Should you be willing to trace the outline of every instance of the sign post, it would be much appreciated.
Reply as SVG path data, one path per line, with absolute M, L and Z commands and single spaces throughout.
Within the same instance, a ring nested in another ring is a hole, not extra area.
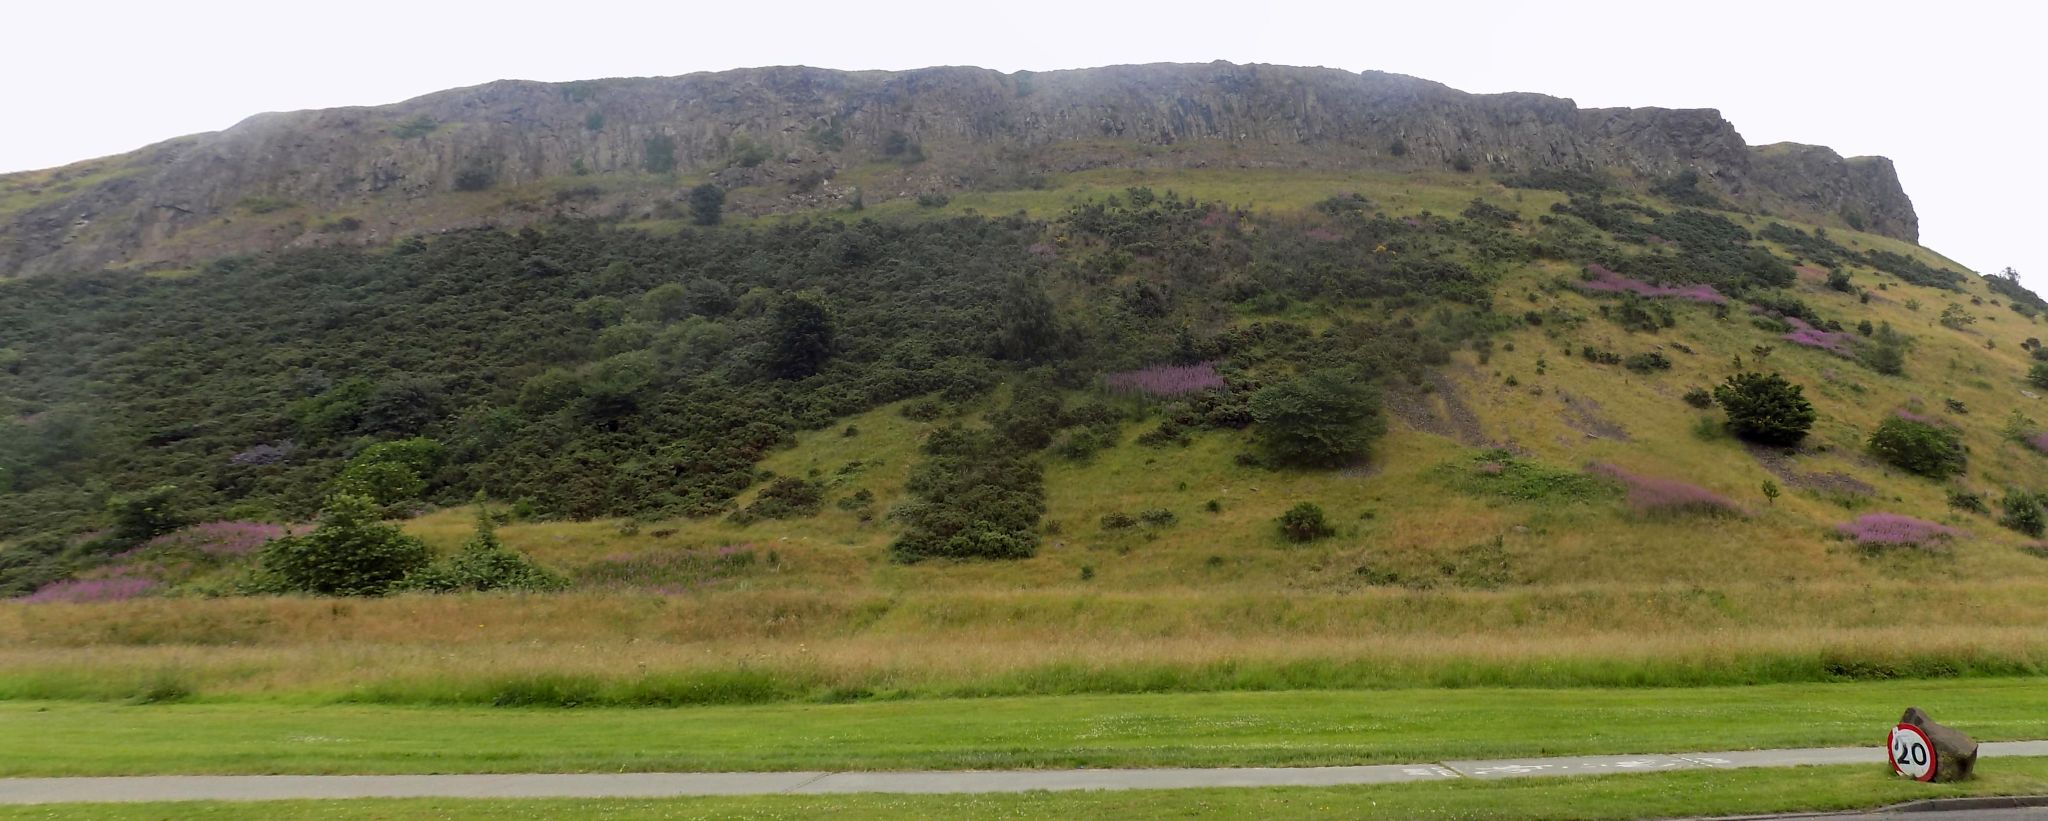
M 1920 728 L 1912 724 L 1900 723 L 1891 732 L 1888 740 L 1889 758 L 1893 769 L 1898 775 L 1923 782 L 1933 781 L 1938 768 L 1937 753 L 1927 734 Z

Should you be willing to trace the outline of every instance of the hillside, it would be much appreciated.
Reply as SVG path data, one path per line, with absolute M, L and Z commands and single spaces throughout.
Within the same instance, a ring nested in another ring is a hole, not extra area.
M 875 185 L 973 154 L 973 132 L 918 131 L 919 159 L 861 160 L 862 199 L 770 204 L 755 176 L 781 161 L 723 167 L 679 138 L 676 174 L 606 176 L 599 196 L 682 196 L 662 213 L 567 220 L 500 208 L 522 181 L 474 193 L 482 228 L 252 255 L 233 237 L 178 270 L 38 270 L 0 286 L 0 592 L 28 600 L 0 604 L 0 696 L 128 697 L 170 675 L 186 691 L 405 701 L 670 703 L 730 685 L 741 701 L 799 697 L 1452 684 L 1683 684 L 2024 672 L 2044 670 L 2043 436 L 2037 295 L 1916 246 L 1903 193 L 1852 229 L 1822 192 L 1847 190 L 1824 149 L 1741 147 L 1717 166 L 1660 138 L 1569 138 L 1571 166 L 1523 166 L 1543 127 L 1506 119 L 1469 171 L 1426 128 L 1253 148 L 1203 144 L 1193 117 L 1160 157 L 1238 151 L 1242 164 L 1136 160 L 1129 144 L 1009 187 Z M 347 515 L 347 496 L 424 539 L 435 569 L 493 539 L 554 577 L 524 594 L 431 595 L 424 564 L 385 597 L 344 604 L 288 592 L 349 592 L 294 585 L 275 538 Z M 1812 404 L 1811 429 L 1774 443 L 1738 420 L 1748 373 L 1780 376 Z M 1176 77 L 1201 67 L 1040 76 L 1002 101 L 1115 91 L 1101 76 Z M 1301 73 L 1449 101 L 1449 123 L 1508 105 L 1404 78 Z M 274 211 L 333 219 L 382 200 L 305 201 Z M 1058 130 L 1042 132 L 1043 157 L 1096 149 Z M 846 152 L 894 131 L 850 118 Z M 1321 92 L 1291 129 L 1349 109 Z M 780 71 L 598 84 L 735 82 Z M 1637 116 L 1668 123 L 1681 115 L 1572 112 L 1554 122 Z M 884 88 L 911 75 L 821 75 Z M 1357 160 L 1398 137 L 1403 157 Z M 691 201 L 708 178 L 726 205 Z M 476 531 L 479 498 L 497 526 Z
M 709 179 L 726 190 L 734 211 L 753 215 L 797 212 L 864 201 L 868 206 L 934 196 L 1044 189 L 1054 176 L 1103 169 L 1247 169 L 1333 172 L 1521 174 L 1610 168 L 1649 181 L 1694 171 L 1742 208 L 1914 240 L 1918 218 L 1885 158 L 1842 158 L 1826 148 L 1791 145 L 1749 147 L 1731 125 L 1711 110 L 1579 109 L 1570 100 L 1533 94 L 1474 95 L 1406 76 L 1277 66 L 1215 64 L 1130 66 L 1010 75 L 968 67 L 900 72 L 845 72 L 793 67 L 559 84 L 507 81 L 433 94 L 394 105 L 259 115 L 222 132 L 176 139 L 131 153 L 47 171 L 0 176 L 0 277 L 115 267 L 142 270 L 181 269 L 221 254 L 325 245 L 381 245 L 406 235 L 489 225 L 513 228 L 561 217 L 660 220 L 680 213 L 685 189 Z

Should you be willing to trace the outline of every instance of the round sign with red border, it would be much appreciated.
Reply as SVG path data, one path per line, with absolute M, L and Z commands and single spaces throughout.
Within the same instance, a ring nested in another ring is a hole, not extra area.
M 1935 749 L 1925 732 L 1917 726 L 1901 723 L 1892 730 L 1888 739 L 1889 758 L 1894 771 L 1901 776 L 1924 782 L 1933 781 L 1938 765 Z

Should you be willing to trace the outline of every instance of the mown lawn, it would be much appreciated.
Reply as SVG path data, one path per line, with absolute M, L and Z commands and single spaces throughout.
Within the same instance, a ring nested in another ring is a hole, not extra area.
M 1978 780 L 1958 785 L 1932 785 L 1902 780 L 1872 767 L 1821 767 L 1603 776 L 1582 778 L 1443 782 L 1336 788 L 1297 788 L 967 795 L 785 795 L 654 800 L 483 800 L 459 799 L 314 801 L 242 803 L 74 804 L 0 808 L 0 819 L 283 819 L 521 819 L 525 818 L 684 819 L 702 818 L 797 819 L 1077 818 L 1502 819 L 1510 821 L 1624 819 L 1857 809 L 1935 797 L 2048 793 L 2048 759 L 2018 759 L 1987 763 Z
M 1425 762 L 1490 757 L 1707 751 L 1755 748 L 1876 745 L 1904 707 L 1915 704 L 1982 740 L 2048 739 L 2048 713 L 2038 678 L 1663 689 L 1317 691 L 913 700 L 831 705 L 718 706 L 677 709 L 533 709 L 248 703 L 142 705 L 66 702 L 0 702 L 0 776 L 186 773 L 389 773 L 687 771 L 1310 765 Z

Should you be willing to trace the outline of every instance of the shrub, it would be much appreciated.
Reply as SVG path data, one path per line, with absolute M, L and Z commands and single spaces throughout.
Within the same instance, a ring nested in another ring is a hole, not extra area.
M 1659 352 L 1653 351 L 1630 355 L 1623 361 L 1623 365 L 1630 370 L 1641 373 L 1647 373 L 1660 370 L 1669 370 L 1672 366 L 1671 361 Z
M 687 202 L 693 224 L 701 226 L 714 226 L 720 224 L 726 196 L 725 191 L 715 184 L 703 183 L 690 189 L 687 196 Z
M 1292 542 L 1304 543 L 1332 535 L 1336 532 L 1328 523 L 1323 509 L 1311 502 L 1299 502 L 1275 520 L 1283 536 Z
M 171 485 L 159 485 L 139 493 L 118 495 L 109 499 L 106 505 L 113 521 L 108 536 L 122 544 L 135 544 L 176 530 L 186 523 L 177 501 L 178 488 Z
M 1960 532 L 1952 528 L 1904 515 L 1888 513 L 1865 514 L 1853 521 L 1837 526 L 1837 532 L 1865 547 L 1887 547 L 1902 546 L 1930 548 L 1958 537 Z
M 1734 375 L 1714 390 L 1713 396 L 1727 414 L 1727 427 L 1740 438 L 1763 444 L 1782 446 L 1795 445 L 1803 439 L 1816 419 L 1816 413 L 1804 396 L 1801 386 L 1791 384 L 1776 373 L 1765 375 L 1751 372 Z
M 464 163 L 457 171 L 453 179 L 453 187 L 458 191 L 469 192 L 482 191 L 490 188 L 496 183 L 496 173 L 489 161 L 482 159 L 473 159 Z
M 528 557 L 503 545 L 496 535 L 493 517 L 488 508 L 479 506 L 475 533 L 456 554 L 441 563 L 424 568 L 405 578 L 401 588 L 438 592 L 471 591 L 553 591 L 565 588 L 568 581 L 535 563 Z
M 1100 526 L 1105 530 L 1119 530 L 1131 528 L 1137 524 L 1137 520 L 1128 514 L 1117 511 L 1104 514 L 1100 519 Z
M 365 448 L 353 457 L 332 485 L 335 493 L 367 498 L 379 505 L 386 506 L 417 499 L 428 485 L 427 478 L 443 460 L 443 447 L 435 440 L 422 437 L 413 438 L 376 444 Z
M 2000 519 L 2000 525 L 2035 538 L 2041 537 L 2048 528 L 2048 518 L 2044 518 L 2039 497 L 2035 494 L 2017 489 L 2009 489 L 2000 502 L 2003 514 Z
M 786 519 L 813 516 L 822 509 L 824 502 L 824 489 L 821 484 L 793 477 L 780 477 L 762 490 L 754 501 L 730 517 L 735 522 L 745 524 L 764 519 Z
M 1702 409 L 1712 407 L 1714 400 L 1712 393 L 1703 388 L 1692 387 L 1682 397 L 1685 403 L 1695 408 Z
M 648 173 L 664 174 L 674 171 L 677 165 L 675 154 L 676 144 L 674 139 L 666 135 L 659 135 L 648 139 L 643 143 L 643 166 Z
M 1378 395 L 1373 389 L 1334 373 L 1324 372 L 1303 376 L 1260 389 L 1251 399 L 1250 411 L 1259 424 L 1254 434 L 1263 451 L 1278 465 L 1329 466 L 1347 463 L 1366 454 L 1372 441 L 1385 432 Z
M 1867 444 L 1871 453 L 1887 463 L 1913 474 L 1940 479 L 1962 472 L 1966 464 L 1966 457 L 1958 433 L 1936 424 L 1895 415 L 1884 420 L 1870 436 Z
M 282 591 L 349 596 L 373 596 L 385 594 L 407 576 L 426 566 L 431 557 L 425 543 L 378 519 L 377 506 L 371 499 L 343 494 L 330 497 L 317 527 L 309 535 L 284 537 L 270 543 L 261 554 L 261 567 Z
M 905 532 L 891 546 L 892 558 L 905 563 L 934 558 L 973 559 L 1025 559 L 1034 554 L 1038 543 L 1037 524 L 1044 511 L 1043 473 L 1040 464 L 1015 452 L 1010 442 L 991 431 L 972 431 L 956 426 L 935 431 L 925 442 L 926 460 L 913 471 L 905 487 L 914 498 L 890 513 L 907 524 Z
M 1947 498 L 1948 506 L 1953 509 L 1980 514 L 1989 512 L 1982 494 L 1959 489 L 1949 491 Z
M 422 114 L 405 121 L 394 127 L 391 132 L 393 136 L 399 139 L 411 139 L 425 136 L 438 128 L 440 124 L 432 117 Z
M 2035 362 L 2031 366 L 2026 378 L 2029 383 L 2039 388 L 2048 389 L 2048 362 Z
M 1161 508 L 1154 508 L 1143 511 L 1139 514 L 1139 519 L 1148 525 L 1159 526 L 1165 526 L 1173 524 L 1177 521 L 1177 516 L 1169 510 Z

